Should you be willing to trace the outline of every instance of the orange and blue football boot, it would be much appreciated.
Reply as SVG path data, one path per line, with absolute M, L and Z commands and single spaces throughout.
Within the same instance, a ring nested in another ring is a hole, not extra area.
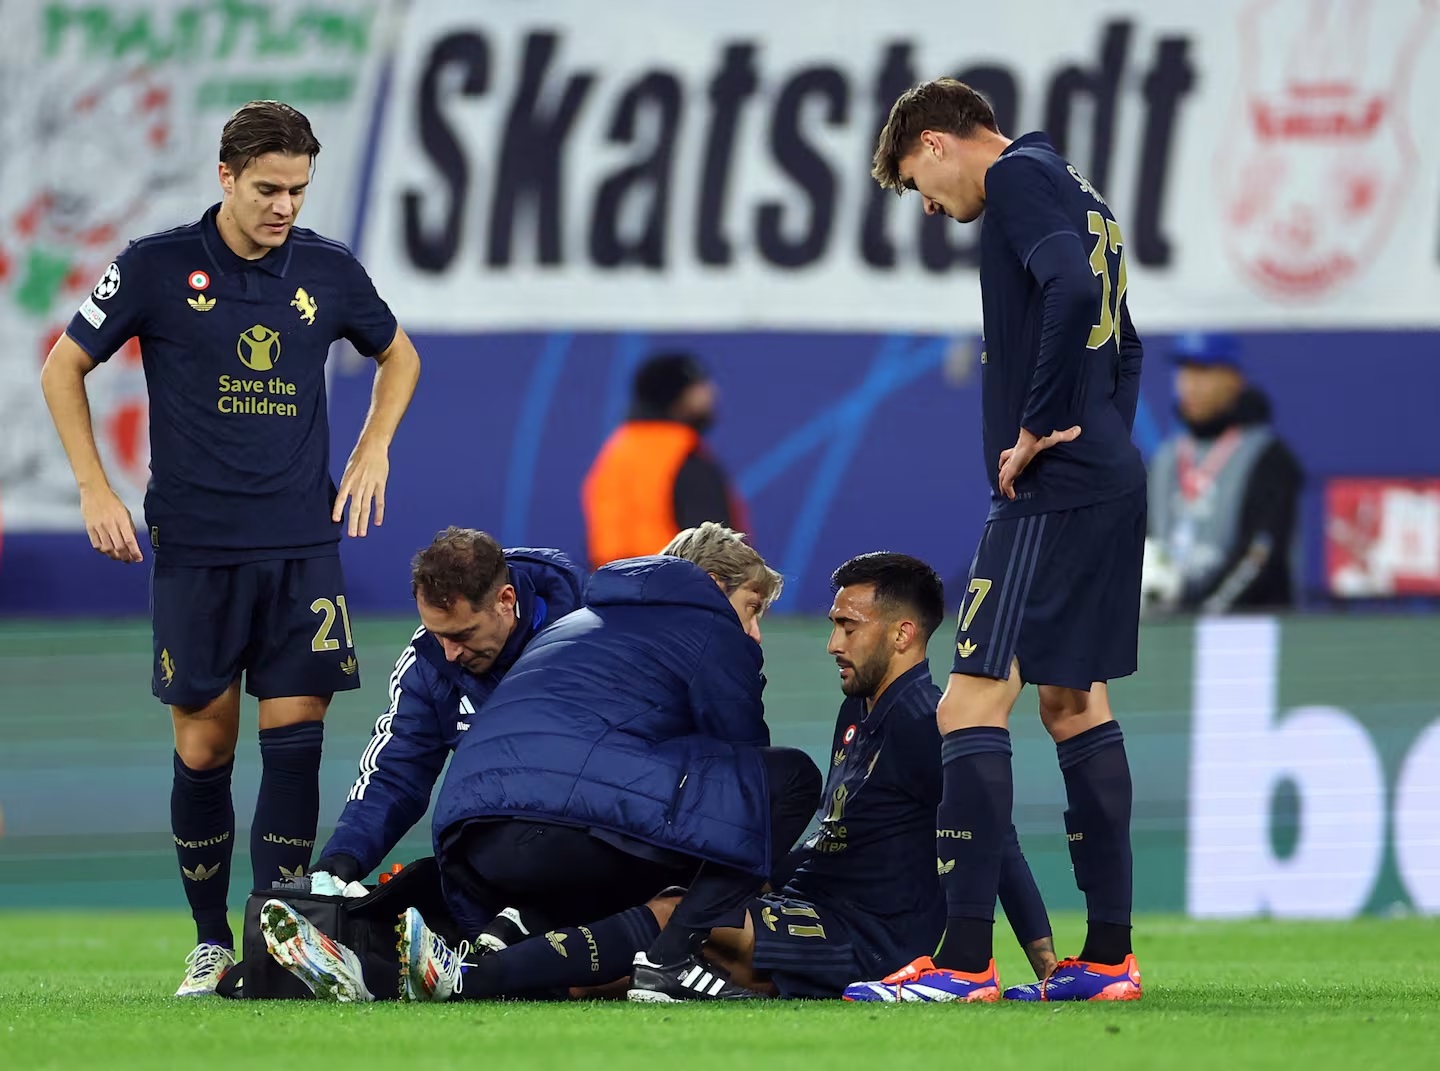
M 1102 965 L 1071 958 L 1063 959 L 1048 979 L 1005 989 L 1003 999 L 1025 1001 L 1115 1001 L 1138 1000 L 1142 994 L 1141 975 L 1134 955 L 1130 953 L 1120 965 Z
M 1001 997 L 997 970 L 993 958 L 984 972 L 970 973 L 939 967 L 928 957 L 922 957 L 879 981 L 853 983 L 844 988 L 843 999 L 847 1001 L 892 1002 L 995 1002 Z

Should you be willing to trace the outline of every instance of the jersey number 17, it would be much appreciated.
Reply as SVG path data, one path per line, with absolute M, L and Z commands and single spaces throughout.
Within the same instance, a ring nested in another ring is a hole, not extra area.
M 1087 213 L 1088 231 L 1097 238 L 1088 260 L 1094 274 L 1100 278 L 1102 285 L 1100 319 L 1090 330 L 1087 344 L 1089 349 L 1098 349 L 1114 339 L 1118 348 L 1120 330 L 1121 308 L 1127 287 L 1127 271 L 1123 248 L 1124 243 L 1119 224 L 1095 209 Z

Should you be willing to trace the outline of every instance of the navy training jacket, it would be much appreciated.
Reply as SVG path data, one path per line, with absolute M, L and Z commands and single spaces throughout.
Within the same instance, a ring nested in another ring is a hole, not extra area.
M 518 548 L 504 551 L 512 584 L 516 587 L 518 624 L 491 670 L 479 678 L 446 659 L 439 641 L 420 628 L 398 659 L 389 681 L 389 707 L 378 719 L 336 829 L 318 858 L 347 856 L 356 861 L 360 871 L 355 880 L 371 872 L 426 813 L 434 786 L 449 756 L 471 728 L 472 720 L 534 637 L 548 625 L 579 608 L 585 579 L 568 557 L 558 550 Z
M 442 867 L 460 829 L 473 819 L 523 818 L 618 834 L 666 850 L 766 875 L 770 860 L 768 789 L 759 749 L 770 744 L 763 708 L 762 653 L 715 582 L 698 566 L 677 557 L 652 556 L 618 561 L 599 569 L 588 582 L 584 607 L 548 628 L 529 645 L 459 744 L 436 802 L 433 827 Z

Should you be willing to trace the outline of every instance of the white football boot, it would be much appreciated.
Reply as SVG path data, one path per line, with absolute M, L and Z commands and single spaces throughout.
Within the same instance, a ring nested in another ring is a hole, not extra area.
M 201 943 L 196 946 L 186 958 L 187 972 L 175 995 L 179 997 L 194 997 L 214 995 L 218 984 L 226 972 L 236 962 L 233 950 L 214 943 Z
M 337 1002 L 371 1002 L 375 999 L 364 983 L 361 963 L 354 952 L 324 934 L 300 914 L 278 899 L 270 899 L 261 907 L 260 926 L 270 955 L 281 966 L 305 984 L 318 999 Z
M 401 982 L 401 999 L 410 1002 L 443 1002 L 462 990 L 462 963 L 471 950 L 470 942 L 462 942 L 458 949 L 452 950 L 443 939 L 429 929 L 417 908 L 411 907 L 401 917 L 397 927 Z

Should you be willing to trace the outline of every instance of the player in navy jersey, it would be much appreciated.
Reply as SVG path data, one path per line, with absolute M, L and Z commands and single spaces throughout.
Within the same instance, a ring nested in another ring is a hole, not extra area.
M 797 998 L 838 997 L 855 978 L 886 974 L 933 950 L 946 924 L 939 875 L 957 865 L 955 847 L 942 839 L 937 852 L 934 818 L 941 795 L 940 743 L 933 720 L 939 696 L 926 657 L 926 643 L 944 617 L 943 586 L 927 564 L 902 554 L 876 552 L 848 560 L 831 576 L 835 590 L 828 650 L 837 663 L 844 695 L 831 744 L 831 768 L 817 817 L 819 827 L 773 878 L 774 891 L 750 901 L 741 926 L 711 930 L 703 961 L 675 978 L 636 958 L 630 1000 L 665 1001 L 753 998 L 757 992 Z M 1013 928 L 1041 979 L 1055 966 L 1049 920 L 1033 878 L 1011 829 L 998 893 Z
M 348 248 L 295 225 L 320 147 L 305 116 L 279 101 L 256 101 L 239 108 L 222 129 L 218 172 L 223 198 L 194 223 L 134 240 L 112 263 L 47 357 L 41 385 L 78 483 L 82 516 L 93 547 L 120 563 L 143 561 L 133 519 L 107 480 L 93 436 L 84 378 L 132 337 L 139 338 L 150 403 L 151 471 L 144 512 L 152 551 L 153 693 L 171 708 L 175 740 L 171 827 L 198 938 L 177 996 L 210 994 L 234 956 L 226 906 L 235 824 L 230 784 L 239 727 L 240 683 L 258 700 L 263 775 L 250 838 L 254 888 L 299 876 L 308 867 L 318 819 L 322 721 L 333 692 L 360 686 L 338 548 L 347 502 L 349 535 L 364 536 L 371 516 L 382 524 L 390 442 L 417 384 L 420 358 Z M 378 364 L 371 408 L 337 491 L 330 474 L 324 362 L 333 341 L 344 338 Z
M 1025 681 L 1038 685 L 1041 718 L 1055 742 L 1067 792 L 1066 828 L 1076 880 L 1087 901 L 1086 946 L 1046 981 L 1006 991 L 1008 999 L 1138 999 L 1141 978 L 1131 947 L 1132 864 L 1129 834 L 1132 788 L 1123 737 L 1110 709 L 1106 681 L 1136 672 L 1146 471 L 1131 438 L 1142 353 L 1127 307 L 1123 234 L 1103 196 L 1038 133 L 1011 141 L 1000 134 L 992 109 L 980 94 L 954 79 L 939 79 L 910 89 L 895 102 L 874 154 L 873 175 L 884 188 L 919 191 L 925 211 L 970 223 L 983 213 L 980 272 L 985 343 L 981 369 L 984 453 L 993 500 L 963 597 L 953 667 L 937 716 L 943 737 L 944 796 L 937 818 L 939 844 L 953 844 L 956 866 L 944 876 L 948 915 L 944 940 L 936 953 L 854 994 L 863 999 L 995 1000 L 1001 996 L 992 953 L 993 910 L 1014 805 L 1008 716 Z

